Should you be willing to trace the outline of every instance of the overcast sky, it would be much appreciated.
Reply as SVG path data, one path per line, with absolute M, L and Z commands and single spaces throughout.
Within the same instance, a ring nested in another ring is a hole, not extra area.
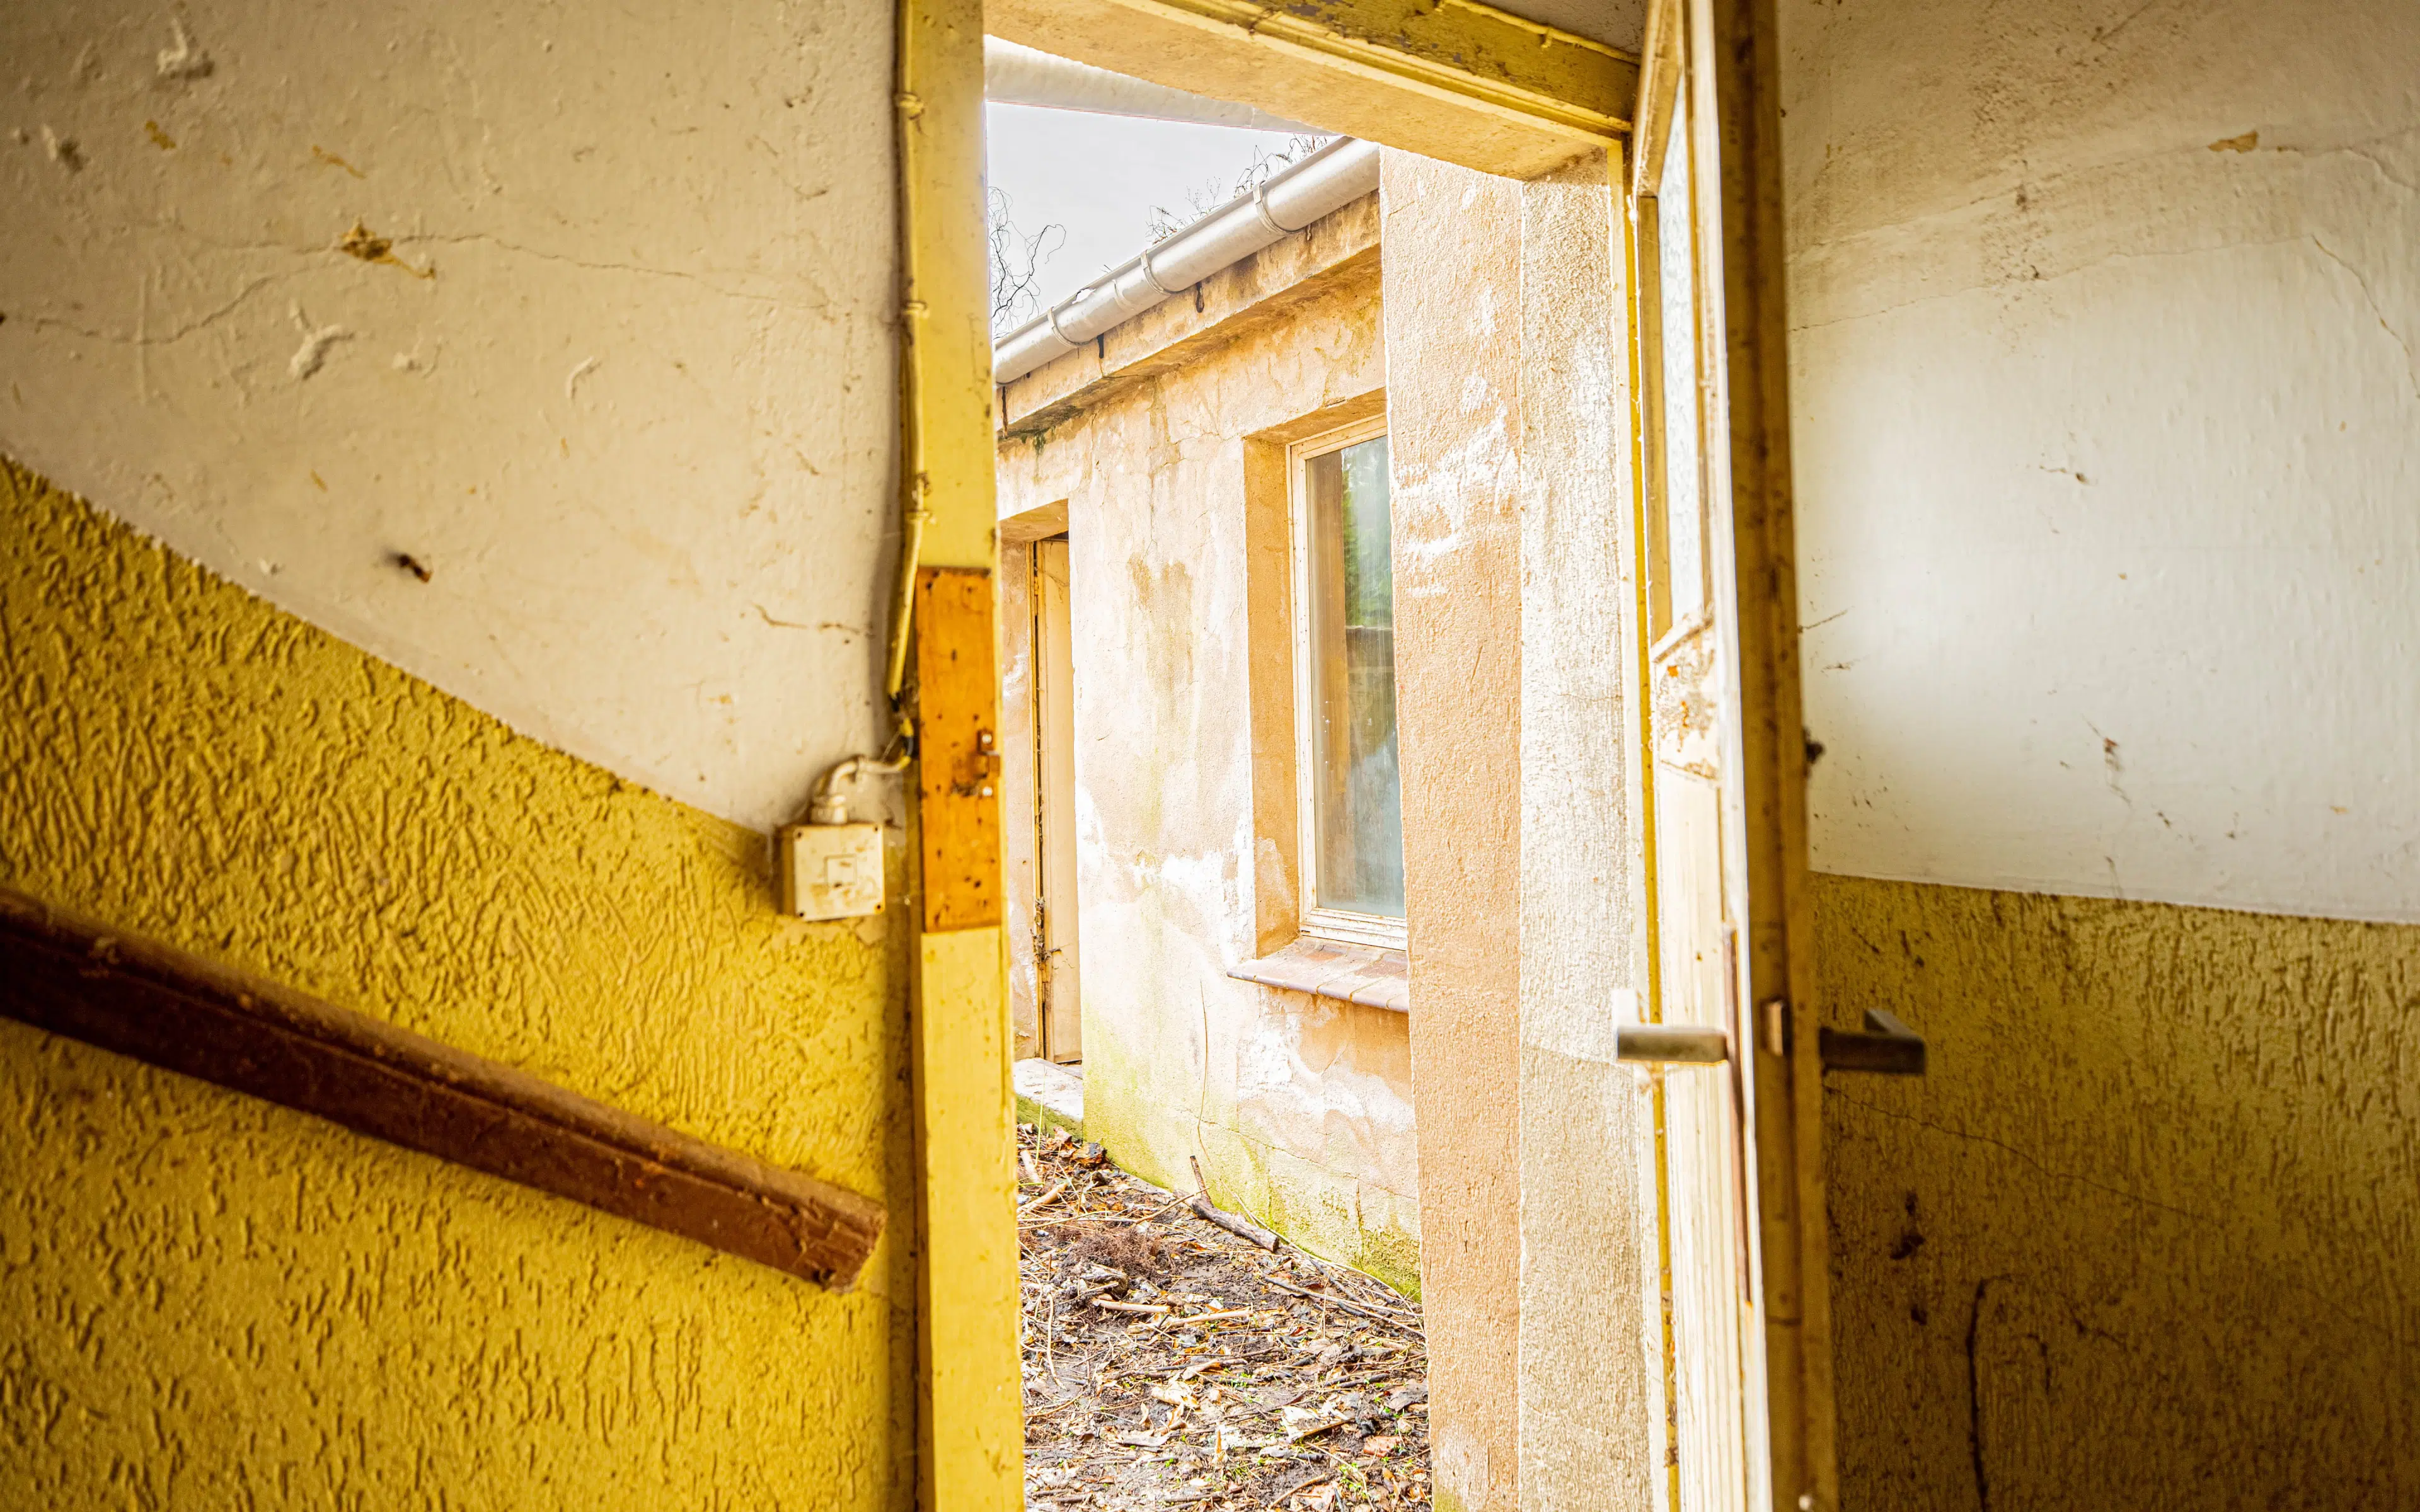
M 1194 219 L 1187 191 L 1212 193 L 1222 203 L 1258 154 L 1281 151 L 1291 139 L 1282 133 L 1159 121 L 1018 105 L 986 105 L 989 183 L 1009 194 L 1011 222 L 1029 235 L 1053 224 L 1065 227 L 1064 240 L 1042 266 L 1039 293 L 1045 303 L 1054 302 L 1147 245 L 1150 209 L 1162 205 L 1181 223 Z

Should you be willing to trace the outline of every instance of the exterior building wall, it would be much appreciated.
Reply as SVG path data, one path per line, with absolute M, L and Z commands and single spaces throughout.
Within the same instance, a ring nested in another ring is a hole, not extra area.
M 2408 1090 L 2420 1041 L 2419 685 L 2411 674 L 2420 557 L 2420 390 L 2411 357 L 2420 326 L 2420 102 L 2412 79 L 2420 19 L 2407 5 L 2058 6 L 2020 16 L 1944 1 L 1782 9 L 1793 418 L 1812 792 L 1818 936 L 1826 1013 L 1845 1025 L 1869 1006 L 1898 1011 L 1931 1042 L 1922 1081 L 1833 1076 L 1825 1112 L 1845 1502 L 1870 1506 L 2150 1504 L 2191 1494 L 2221 1506 L 2399 1505 L 2420 1497 L 2414 1443 L 2420 1142 Z
M 1395 530 L 1396 635 L 1413 1020 L 1412 1050 L 1419 1104 L 1424 1320 L 1430 1343 L 1433 1471 L 1439 1512 L 1501 1511 L 1517 1504 L 1520 1307 L 1521 547 L 1520 503 L 1522 187 L 1517 181 L 1392 151 L 1382 161 Z
M 1633 879 L 1639 844 L 1634 752 L 1640 748 L 1633 687 L 1637 662 L 1624 216 L 1606 157 L 1597 153 L 1521 187 L 1521 377 L 1526 395 L 1520 424 L 1520 1142 L 1519 1505 L 1541 1510 L 1651 1504 L 1649 1361 L 1662 1350 L 1653 1259 L 1650 1104 L 1635 1070 L 1615 1061 L 1615 1034 L 1645 977 Z M 1451 1110 L 1421 1100 L 1424 1124 Z
M 1263 765 L 1293 751 L 1290 652 L 1290 609 L 1261 574 L 1287 549 L 1281 438 L 1338 425 L 1379 408 L 1385 378 L 1375 250 L 1364 250 L 1269 305 L 1258 294 L 1233 300 L 1233 339 L 1203 338 L 1146 376 L 1105 384 L 1105 396 L 1053 406 L 1000 444 L 1000 511 L 1005 523 L 1063 502 L 1072 560 L 1085 1126 L 1126 1167 L 1171 1188 L 1189 1188 L 1198 1156 L 1215 1201 L 1255 1215 L 1308 1248 L 1418 1291 L 1418 1183 L 1406 1016 L 1232 980 L 1226 972 L 1291 939 L 1293 870 L 1264 839 L 1293 818 L 1274 814 Z M 1258 289 L 1300 251 L 1292 240 L 1249 262 L 1233 275 Z M 1366 200 L 1313 228 L 1310 239 L 1372 222 Z
M 1632 895 L 1635 723 L 1626 693 L 1635 661 L 1623 246 L 1611 163 L 1595 153 L 1526 183 L 1391 152 L 1385 160 L 1388 340 L 1396 496 L 1397 624 L 1425 1312 L 1431 1344 L 1432 1428 L 1438 1504 L 1462 1509 L 1627 1504 L 1647 1497 L 1652 1304 L 1640 1082 L 1614 1057 L 1614 1028 L 1630 1014 L 1638 948 Z

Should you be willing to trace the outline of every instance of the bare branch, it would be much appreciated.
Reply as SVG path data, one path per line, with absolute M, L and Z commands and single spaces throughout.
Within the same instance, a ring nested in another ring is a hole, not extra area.
M 1040 314 L 1039 277 L 1043 266 L 1064 243 L 1065 228 L 1054 223 L 1031 235 L 1024 234 L 1011 219 L 1011 197 L 1001 189 L 990 188 L 987 196 L 992 332 L 997 337 Z

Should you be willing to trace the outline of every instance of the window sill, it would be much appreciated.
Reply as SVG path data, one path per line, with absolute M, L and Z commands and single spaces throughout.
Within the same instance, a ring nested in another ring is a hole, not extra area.
M 1407 953 L 1404 950 L 1341 943 L 1304 937 L 1268 956 L 1240 964 L 1226 973 L 1231 979 L 1391 1011 L 1409 1012 Z

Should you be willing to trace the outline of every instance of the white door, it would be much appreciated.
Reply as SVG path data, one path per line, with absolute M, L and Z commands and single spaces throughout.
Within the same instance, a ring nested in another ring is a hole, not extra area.
M 1634 333 L 1642 486 L 1639 705 L 1644 715 L 1652 978 L 1639 1029 L 1624 1031 L 1623 1058 L 1654 1062 L 1658 1255 L 1664 1299 L 1665 1467 L 1657 1500 L 1675 1512 L 1750 1512 L 1837 1506 L 1820 1131 L 1823 1064 L 1839 1041 L 1858 1069 L 1906 1069 L 1906 1035 L 1842 1035 L 1818 1029 L 1806 906 L 1805 742 L 1800 719 L 1786 414 L 1770 0 L 1651 0 L 1631 173 Z

